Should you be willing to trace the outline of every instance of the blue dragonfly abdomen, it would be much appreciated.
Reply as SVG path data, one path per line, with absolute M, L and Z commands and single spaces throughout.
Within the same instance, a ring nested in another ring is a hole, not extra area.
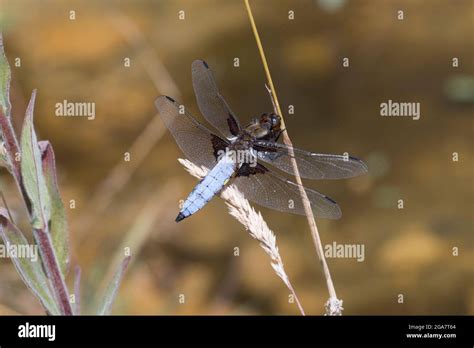
M 194 188 L 185 201 L 175 221 L 178 222 L 190 216 L 202 208 L 221 190 L 234 174 L 237 168 L 237 163 L 228 155 L 222 157 L 216 165 L 212 169 Z

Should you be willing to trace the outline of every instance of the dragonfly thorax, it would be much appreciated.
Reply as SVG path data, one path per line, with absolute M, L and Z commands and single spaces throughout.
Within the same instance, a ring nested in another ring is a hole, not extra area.
M 281 117 L 274 113 L 269 114 L 265 113 L 261 115 L 260 119 L 255 118 L 244 130 L 255 139 L 270 140 L 275 140 L 281 132 Z

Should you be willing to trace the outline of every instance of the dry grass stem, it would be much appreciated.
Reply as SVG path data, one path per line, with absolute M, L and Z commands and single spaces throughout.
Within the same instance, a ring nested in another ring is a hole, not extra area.
M 166 129 L 156 114 L 149 122 L 130 147 L 128 151 L 133 157 L 133 161 L 127 162 L 121 160 L 113 167 L 105 179 L 101 182 L 88 203 L 88 208 L 80 220 L 82 230 L 88 230 L 95 225 L 98 220 L 111 204 L 118 193 L 129 183 L 132 176 L 144 161 L 155 145 L 162 137 Z M 140 30 L 129 18 L 118 10 L 114 10 L 108 18 L 109 22 L 120 32 L 128 44 L 138 56 L 139 61 L 146 72 L 157 91 L 165 91 L 170 95 L 178 96 L 182 94 L 173 79 Z
M 130 261 L 129 268 L 136 259 L 135 256 L 140 254 L 148 239 L 154 233 L 159 233 L 171 227 L 174 221 L 163 220 L 163 216 L 167 210 L 168 203 L 178 190 L 178 183 L 174 181 L 169 181 L 164 186 L 160 185 L 149 197 L 149 198 L 142 207 L 140 212 L 133 221 L 133 223 L 126 233 L 121 243 L 117 249 L 115 255 L 110 263 L 108 268 L 104 275 L 104 280 L 98 289 L 105 290 L 108 280 L 112 278 L 115 271 L 116 265 L 123 260 L 125 248 L 129 248 L 131 255 L 135 257 Z M 155 229 L 159 221 L 161 221 L 159 229 Z M 158 196 L 162 199 L 157 200 Z
M 326 305 L 326 315 L 342 315 L 342 300 L 338 299 L 326 260 L 324 254 L 321 240 L 310 203 L 306 193 L 303 187 L 302 182 L 292 148 L 294 148 L 286 130 L 283 134 L 283 142 L 290 147 L 290 151 L 291 161 L 296 180 L 298 184 L 300 193 L 308 223 L 310 228 L 313 241 L 316 250 L 322 266 L 326 280 L 328 290 L 330 297 Z M 270 93 L 275 110 L 275 113 L 281 116 L 281 125 L 283 129 L 286 129 L 282 112 L 278 100 L 271 76 L 270 72 L 263 48 L 248 0 L 244 0 L 247 11 L 255 38 L 262 61 L 270 89 Z
M 302 315 L 305 315 L 304 310 L 288 277 L 284 269 L 284 265 L 276 243 L 276 236 L 270 229 L 260 213 L 255 210 L 241 192 L 235 186 L 231 184 L 224 189 L 221 193 L 221 197 L 225 200 L 229 209 L 229 213 L 234 217 L 248 230 L 251 237 L 259 241 L 260 245 L 271 259 L 271 265 L 275 272 L 282 280 L 290 291 Z M 208 173 L 208 169 L 204 167 L 199 167 L 188 160 L 179 159 L 178 161 L 183 165 L 190 174 L 200 179 Z

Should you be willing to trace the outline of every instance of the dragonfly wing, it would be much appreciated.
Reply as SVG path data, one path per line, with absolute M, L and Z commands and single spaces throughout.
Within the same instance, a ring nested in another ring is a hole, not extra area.
M 228 146 L 228 142 L 222 139 L 213 133 L 200 123 L 175 101 L 171 98 L 166 96 L 161 96 L 156 99 L 155 104 L 160 115 L 165 124 L 175 139 L 178 145 L 189 160 L 198 165 L 202 165 L 208 168 L 212 168 L 217 162 L 216 158 L 219 150 L 224 150 Z
M 239 170 L 236 177 L 233 182 L 246 198 L 262 206 L 279 211 L 297 214 L 301 215 L 305 215 L 302 199 L 300 195 L 299 185 L 285 178 L 273 173 L 259 163 L 255 168 L 245 163 Z M 318 192 L 308 188 L 304 188 L 311 204 L 312 209 L 316 218 L 320 218 L 337 219 L 341 217 L 341 211 L 337 203 L 330 198 Z
M 309 179 L 340 179 L 358 176 L 367 173 L 368 169 L 365 163 L 356 157 L 328 154 L 313 153 L 296 148 L 292 148 L 286 145 L 267 141 L 257 141 L 255 145 L 258 157 L 263 161 L 272 165 L 287 173 L 294 175 L 291 159 L 295 158 L 301 177 Z
M 201 112 L 206 119 L 211 124 L 227 138 L 235 137 L 239 133 L 240 127 L 238 120 L 220 93 L 212 73 L 206 62 L 202 60 L 197 60 L 192 63 L 192 77 L 193 85 L 199 108 Z

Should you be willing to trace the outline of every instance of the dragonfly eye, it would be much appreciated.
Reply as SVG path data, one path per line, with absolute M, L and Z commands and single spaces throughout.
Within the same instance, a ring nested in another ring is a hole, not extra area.
M 272 126 L 277 126 L 280 122 L 280 117 L 278 115 L 274 114 L 272 114 L 271 117 L 271 122 Z

